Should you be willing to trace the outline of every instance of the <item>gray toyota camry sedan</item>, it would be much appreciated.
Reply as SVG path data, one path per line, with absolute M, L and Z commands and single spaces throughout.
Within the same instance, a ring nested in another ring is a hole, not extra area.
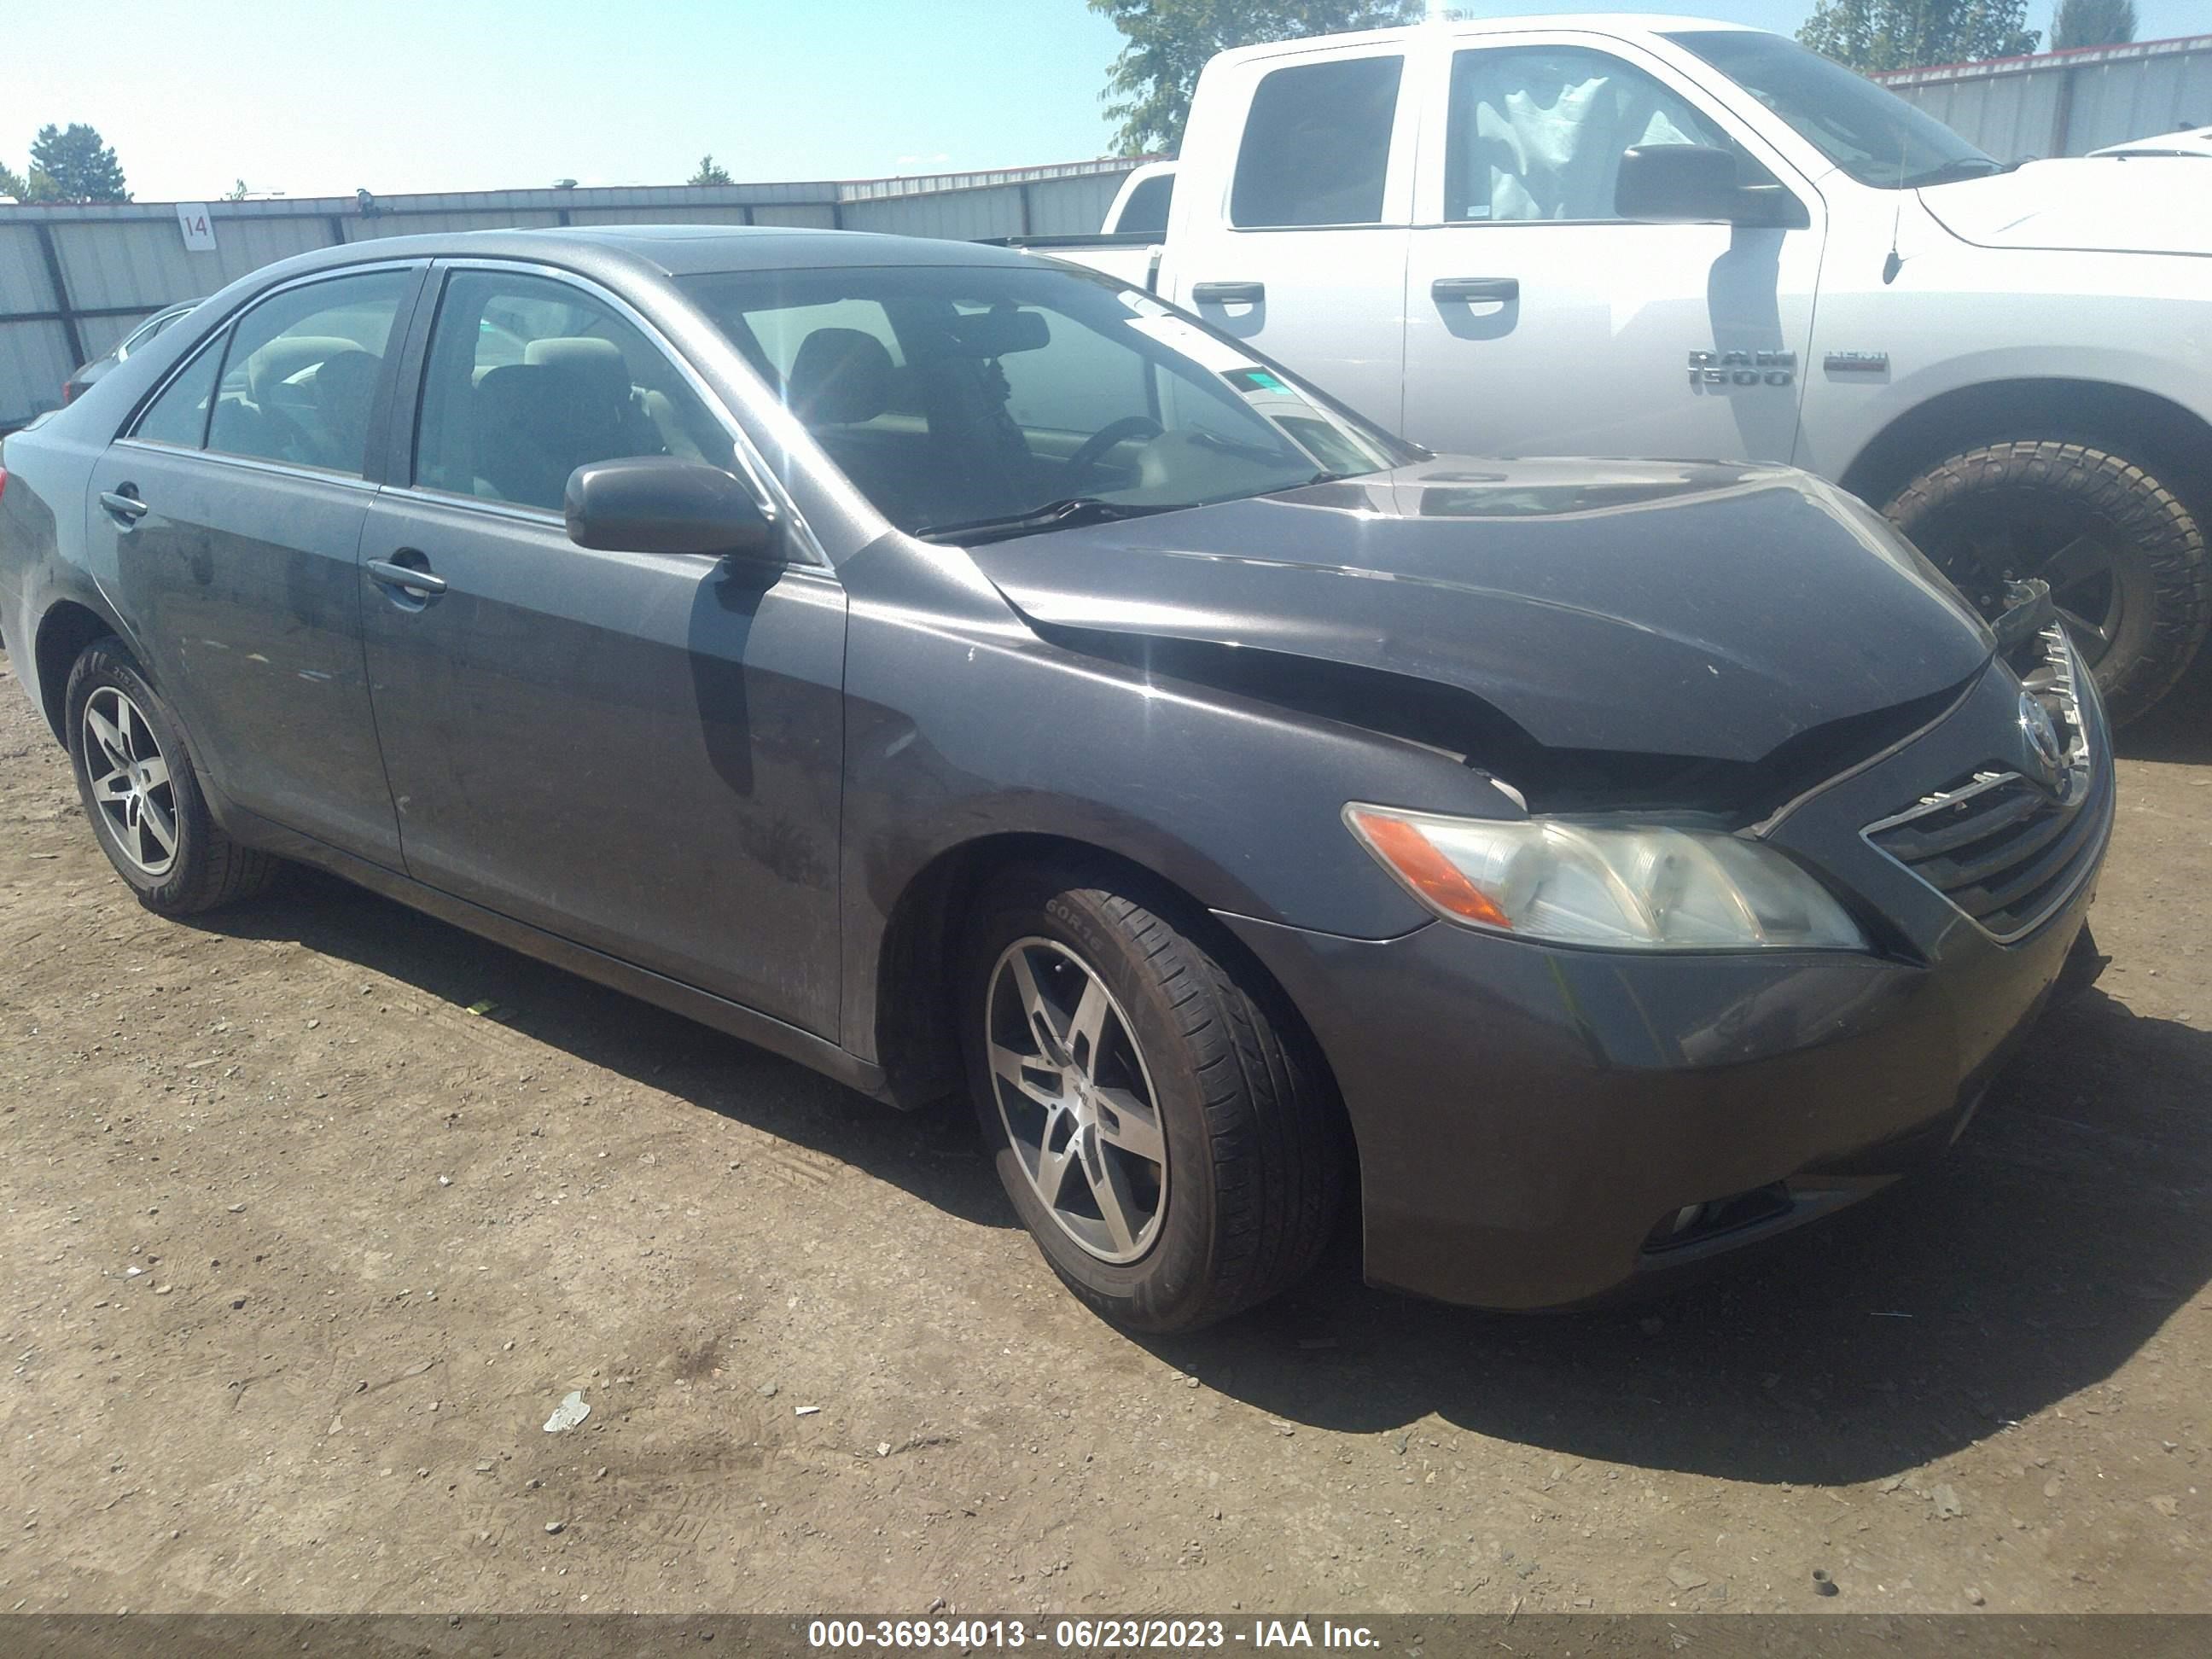
M 1097 1310 L 1141 1330 L 1188 1329 L 1258 1303 L 1299 1277 L 1355 1199 L 1370 1279 L 1438 1297 L 1505 1308 L 1573 1304 L 1777 1234 L 1887 1184 L 1952 1142 L 2070 963 L 2078 973 L 2115 791 L 2098 700 L 2034 584 L 1991 630 L 1875 514 L 1808 475 L 1768 466 L 1431 457 L 1149 295 L 1020 252 L 843 233 L 651 228 L 419 237 L 322 251 L 241 279 L 0 450 L 0 623 L 23 685 L 71 757 L 92 833 L 142 903 L 178 915 L 254 894 L 285 860 L 312 864 L 778 1051 L 901 1106 L 969 1095 L 1013 1204 L 1054 1271 Z

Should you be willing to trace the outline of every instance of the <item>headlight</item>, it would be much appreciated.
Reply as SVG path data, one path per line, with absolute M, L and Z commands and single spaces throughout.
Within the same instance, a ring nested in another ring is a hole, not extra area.
M 1565 944 L 1620 950 L 1863 949 L 1864 936 L 1836 901 L 1801 868 L 1769 848 L 1726 834 L 1662 828 L 1601 828 L 1541 817 L 1500 822 L 1435 816 L 1353 803 L 1345 809 L 1346 822 L 1370 853 L 1418 898 L 1445 918 L 1472 926 Z

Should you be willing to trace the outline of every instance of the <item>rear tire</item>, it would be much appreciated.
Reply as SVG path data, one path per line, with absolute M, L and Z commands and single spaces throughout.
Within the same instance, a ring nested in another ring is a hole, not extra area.
M 982 898 L 963 952 L 957 1005 L 973 1102 L 1008 1195 L 1054 1271 L 1085 1302 L 1115 1323 L 1147 1334 L 1191 1331 L 1249 1309 L 1283 1291 L 1310 1271 L 1328 1238 L 1342 1200 L 1346 1155 L 1335 1099 L 1310 1042 L 1252 970 L 1228 966 L 1173 918 L 1179 908 L 1121 872 L 1071 861 L 1013 871 Z
M 199 913 L 251 896 L 265 888 L 282 864 L 271 855 L 240 846 L 223 832 L 210 815 L 173 713 L 146 680 L 120 641 L 110 635 L 88 644 L 72 667 L 65 691 L 65 732 L 81 800 L 103 852 L 143 904 L 161 915 L 176 916 Z
M 2212 617 L 2212 563 L 2208 563 L 2206 526 L 2165 483 L 2125 456 L 2081 443 L 2024 441 L 1987 445 L 1953 455 L 1912 479 L 1883 511 L 1985 616 L 2002 609 L 2007 580 L 2040 576 L 2049 580 L 2069 632 L 2091 669 L 2115 726 L 2141 716 L 2169 691 L 2195 657 Z

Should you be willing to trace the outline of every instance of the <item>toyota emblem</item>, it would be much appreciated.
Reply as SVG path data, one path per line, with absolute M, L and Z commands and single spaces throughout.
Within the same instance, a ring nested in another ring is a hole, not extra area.
M 2062 782 L 2065 757 L 2063 748 L 2056 724 L 2041 702 L 2025 690 L 2019 696 L 2018 721 L 2034 775 L 2046 788 L 2056 791 Z

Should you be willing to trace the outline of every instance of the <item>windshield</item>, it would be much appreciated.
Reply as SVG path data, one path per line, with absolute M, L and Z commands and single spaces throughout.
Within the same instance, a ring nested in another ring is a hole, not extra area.
M 897 526 L 918 535 L 995 526 L 1004 534 L 1069 522 L 1072 507 L 1102 518 L 1198 505 L 1388 468 L 1418 454 L 1144 293 L 1092 274 L 1042 266 L 897 266 L 722 272 L 679 281 L 853 482 Z
M 1670 34 L 1666 38 L 1721 70 L 1760 100 L 1831 161 L 1862 184 L 1885 188 L 1913 187 L 2002 171 L 2002 167 L 1932 117 L 1873 82 L 1781 36 L 1756 32 L 1698 31 Z

